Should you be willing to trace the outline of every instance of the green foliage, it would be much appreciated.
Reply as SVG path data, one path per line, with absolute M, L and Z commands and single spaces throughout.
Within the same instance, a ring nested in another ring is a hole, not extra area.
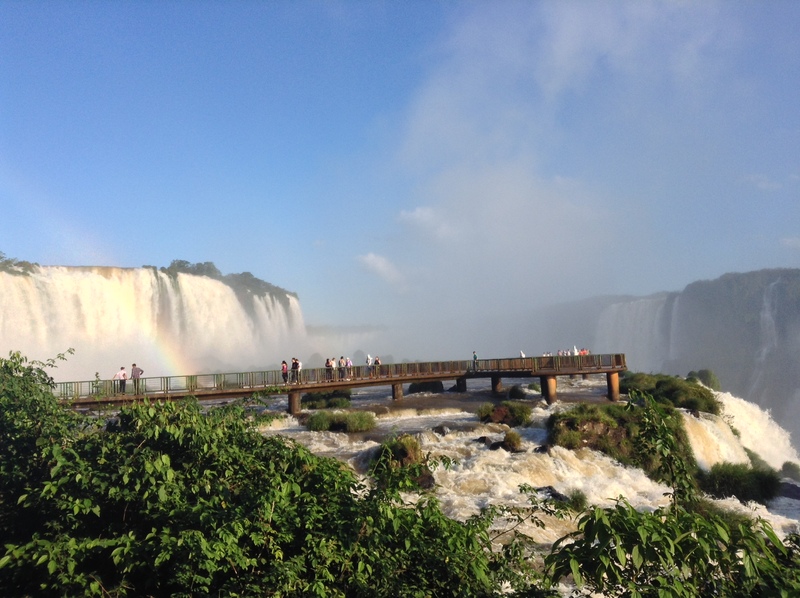
M 800 467 L 797 463 L 786 461 L 782 466 L 780 473 L 784 476 L 796 481 L 800 482 Z
M 481 421 L 490 421 L 496 423 L 503 423 L 510 426 L 524 426 L 531 422 L 531 408 L 529 405 L 515 401 L 504 401 L 499 404 L 495 405 L 488 403 L 481 406 L 478 410 L 478 416 Z
M 752 468 L 747 465 L 724 462 L 713 465 L 710 471 L 706 473 L 701 472 L 698 479 L 702 490 L 716 498 L 725 498 L 734 496 L 743 502 L 754 501 L 765 504 L 777 495 L 780 485 L 780 476 L 776 470 L 769 468 Z
M 509 430 L 511 431 L 506 432 L 504 439 L 502 443 L 504 449 L 511 452 L 516 452 L 521 450 L 522 443 L 522 439 L 519 433 L 513 430 Z
M 0 272 L 5 272 L 12 275 L 27 275 L 32 273 L 34 269 L 38 267 L 38 264 L 6 257 L 4 253 L 0 251 Z
M 619 499 L 613 508 L 594 508 L 584 513 L 578 520 L 578 531 L 557 541 L 545 560 L 549 573 L 555 581 L 571 575 L 578 586 L 611 597 L 653 597 L 696 598 L 708 596 L 742 597 L 747 596 L 795 596 L 800 589 L 800 557 L 796 538 L 791 538 L 788 545 L 783 544 L 766 521 L 732 529 L 719 517 L 699 515 L 677 506 L 659 509 L 652 513 L 637 512 L 625 499 Z
M 584 446 L 605 453 L 624 464 L 636 464 L 638 456 L 634 452 L 631 440 L 638 431 L 638 419 L 621 405 L 603 405 L 577 404 L 574 409 L 551 415 L 548 421 L 548 443 L 573 450 Z
M 314 392 L 304 394 L 301 398 L 301 406 L 306 409 L 341 409 L 348 408 L 351 404 L 351 389 L 337 389 L 327 392 Z
M 572 512 L 582 512 L 588 507 L 588 502 L 586 494 L 582 491 L 577 489 L 571 491 L 567 494 L 568 500 L 566 505 Z
M 460 596 L 493 596 L 504 583 L 523 588 L 529 578 L 522 559 L 509 560 L 507 554 L 521 555 L 518 545 L 498 553 L 492 550 L 493 513 L 483 513 L 463 523 L 446 518 L 435 499 L 423 498 L 406 505 L 397 490 L 362 486 L 350 468 L 336 460 L 318 457 L 284 437 L 259 435 L 240 404 L 203 411 L 197 402 L 142 403 L 123 408 L 105 428 L 92 425 L 92 420 L 59 407 L 49 390 L 49 378 L 42 369 L 14 354 L 0 363 L 4 435 L 2 443 L 0 513 L 4 545 L 0 554 L 0 586 L 6 596 L 328 596 L 379 597 L 452 595 L 456 587 Z
M 526 387 L 530 390 L 534 391 L 538 393 L 541 393 L 541 387 L 539 383 L 531 383 Z
M 296 294 L 257 278 L 249 272 L 234 274 L 223 275 L 219 269 L 211 262 L 193 263 L 183 260 L 173 260 L 167 268 L 161 268 L 161 272 L 165 273 L 174 279 L 181 273 L 207 277 L 224 282 L 234 290 L 244 307 L 249 310 L 252 304 L 251 295 L 262 296 L 270 295 L 287 308 L 290 295 L 296 297 Z
M 306 427 L 310 430 L 315 431 L 325 431 L 348 432 L 348 433 L 369 431 L 376 426 L 376 422 L 374 413 L 365 411 L 341 412 L 318 411 L 310 415 L 306 423 Z
M 693 381 L 671 376 L 637 373 L 627 373 L 620 379 L 620 392 L 628 394 L 637 391 L 651 395 L 657 402 L 694 411 L 700 411 L 718 415 L 721 411 L 721 405 L 709 389 Z
M 390 437 L 382 443 L 370 464 L 370 474 L 375 481 L 376 487 L 385 492 L 394 492 L 407 491 L 434 487 L 433 471 L 440 463 L 448 467 L 453 463 L 448 459 L 441 458 L 437 459 L 431 458 L 430 454 L 423 454 L 418 440 L 410 434 Z
M 672 505 L 649 514 L 638 512 L 622 497 L 613 508 L 592 508 L 579 517 L 576 531 L 558 540 L 544 562 L 553 583 L 570 575 L 579 587 L 611 597 L 678 597 L 693 598 L 708 596 L 795 596 L 800 592 L 800 547 L 797 536 L 790 537 L 784 545 L 767 522 L 738 522 L 734 525 L 707 510 L 701 512 L 690 468 L 683 460 L 668 421 L 673 415 L 646 395 L 635 397 L 642 402 L 641 409 L 631 404 L 630 409 L 642 411 L 641 432 L 636 441 L 640 449 L 658 453 L 658 476 L 672 486 Z
M 717 391 L 721 391 L 721 384 L 714 372 L 708 369 L 702 369 L 698 371 L 692 371 L 687 374 L 687 380 L 691 381 L 695 379 L 698 380 L 703 384 L 712 390 Z
M 487 421 L 491 414 L 494 409 L 494 404 L 486 402 L 480 405 L 477 410 L 476 415 L 480 421 Z

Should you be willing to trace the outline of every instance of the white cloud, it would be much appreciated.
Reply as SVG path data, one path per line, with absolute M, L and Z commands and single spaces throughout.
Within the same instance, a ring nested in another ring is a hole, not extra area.
M 763 175 L 755 174 L 745 177 L 745 181 L 754 186 L 758 189 L 764 191 L 772 191 L 782 189 L 782 184 Z
M 455 236 L 455 229 L 450 222 L 440 217 L 434 208 L 427 206 L 419 206 L 412 211 L 401 210 L 399 217 L 401 222 L 405 222 L 426 232 L 430 232 L 436 237 L 440 239 L 445 239 Z
M 800 237 L 788 237 L 786 238 L 782 238 L 780 242 L 782 246 L 795 250 L 800 250 Z
M 375 274 L 388 283 L 399 288 L 403 288 L 405 284 L 405 278 L 396 266 L 385 257 L 371 252 L 365 255 L 361 255 L 357 257 L 358 261 L 369 271 Z

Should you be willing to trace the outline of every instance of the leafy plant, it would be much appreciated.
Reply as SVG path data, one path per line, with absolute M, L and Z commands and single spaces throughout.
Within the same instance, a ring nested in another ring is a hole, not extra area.
M 747 465 L 730 463 L 725 462 L 714 464 L 709 472 L 699 474 L 700 488 L 715 498 L 725 498 L 734 496 L 743 502 L 754 501 L 765 504 L 777 495 L 780 485 L 780 477 L 777 471 L 770 468 L 753 468 Z
M 370 430 L 376 426 L 375 415 L 371 412 L 358 411 L 352 412 L 340 412 L 318 411 L 310 415 L 305 425 L 312 431 L 323 431 L 362 432 Z
M 491 421 L 497 423 L 503 423 L 512 426 L 522 426 L 531 422 L 531 406 L 517 401 L 504 401 L 497 405 L 487 404 L 482 405 L 478 411 L 478 416 L 481 421 Z

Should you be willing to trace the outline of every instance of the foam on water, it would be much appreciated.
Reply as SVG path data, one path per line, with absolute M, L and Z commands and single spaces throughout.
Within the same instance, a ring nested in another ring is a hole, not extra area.
M 800 464 L 800 456 L 797 451 L 792 445 L 790 433 L 776 422 L 768 410 L 764 410 L 755 404 L 734 396 L 729 393 L 716 393 L 717 399 L 722 402 L 724 410 L 723 415 L 738 432 L 741 444 L 745 447 L 755 452 L 773 468 L 780 469 L 784 463 L 788 461 Z
M 423 453 L 451 458 L 455 464 L 448 469 L 441 467 L 434 472 L 435 492 L 445 514 L 457 520 L 465 520 L 489 505 L 526 506 L 529 499 L 518 490 L 523 483 L 537 489 L 549 487 L 564 495 L 580 490 L 591 505 L 610 506 L 622 495 L 638 510 L 653 510 L 669 503 L 669 487 L 651 481 L 640 469 L 621 465 L 603 454 L 587 449 L 573 451 L 558 447 L 542 450 L 547 438 L 546 421 L 552 413 L 572 409 L 576 405 L 564 402 L 547 405 L 543 402 L 533 406 L 531 426 L 515 429 L 522 436 L 522 451 L 517 453 L 491 449 L 491 443 L 502 441 L 509 428 L 503 424 L 481 423 L 475 414 L 455 408 L 405 408 L 378 415 L 376 429 L 365 435 L 309 432 L 293 418 L 287 418 L 265 430 L 266 434 L 282 434 L 293 438 L 317 454 L 334 457 L 348 463 L 359 474 L 364 475 L 382 437 L 409 432 L 419 440 Z M 707 469 L 719 462 L 749 463 L 744 447 L 755 438 L 771 438 L 771 446 L 753 448 L 774 466 L 797 457 L 788 441 L 788 434 L 757 406 L 723 393 L 720 399 L 726 407 L 723 416 L 683 414 L 689 439 L 701 468 Z M 780 537 L 797 530 L 800 517 L 800 501 L 779 497 L 767 507 L 755 504 L 744 505 L 735 499 L 718 500 L 725 508 L 762 517 L 771 523 Z M 574 521 L 545 518 L 545 529 L 529 526 L 523 530 L 538 542 L 549 543 L 574 530 Z M 385 409 L 392 400 L 380 393 L 359 396 L 359 406 L 378 405 Z M 730 420 L 742 434 L 742 441 L 730 430 Z M 744 435 L 742 421 L 750 422 Z

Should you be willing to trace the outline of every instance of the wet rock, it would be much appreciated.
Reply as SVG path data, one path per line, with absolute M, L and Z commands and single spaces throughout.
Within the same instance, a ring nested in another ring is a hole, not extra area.
M 551 486 L 546 486 L 544 487 L 535 488 L 536 492 L 543 495 L 547 498 L 560 502 L 568 502 L 569 498 L 565 495 L 559 492 Z
M 789 498 L 796 500 L 800 500 L 800 485 L 792 481 L 784 480 L 780 482 L 780 483 L 777 495 L 782 497 Z
M 432 428 L 432 431 L 436 434 L 440 436 L 446 436 L 449 432 L 450 434 L 450 428 L 442 424 Z

